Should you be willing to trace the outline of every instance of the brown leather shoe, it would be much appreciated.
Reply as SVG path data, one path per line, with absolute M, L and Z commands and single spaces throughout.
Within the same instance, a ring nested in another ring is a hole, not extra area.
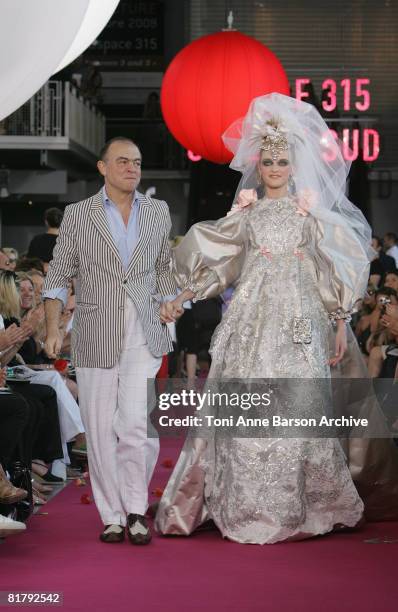
M 99 535 L 100 540 L 105 543 L 116 543 L 123 542 L 125 538 L 124 528 L 119 525 L 106 525 L 103 532 Z
M 127 517 L 127 534 L 129 539 L 132 544 L 137 545 L 145 545 L 150 543 L 152 536 L 148 525 L 145 517 L 141 515 L 137 514 L 129 514 Z
M 24 500 L 28 495 L 27 491 L 13 486 L 11 482 L 7 478 L 5 472 L 0 464 L 0 503 L 5 504 L 12 504 Z

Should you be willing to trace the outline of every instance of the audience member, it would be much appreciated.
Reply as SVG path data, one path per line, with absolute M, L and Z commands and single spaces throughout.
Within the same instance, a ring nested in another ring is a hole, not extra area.
M 18 259 L 18 253 L 16 249 L 8 247 L 3 247 L 2 250 L 8 257 L 9 261 L 8 267 L 11 271 L 15 271 L 16 264 Z
M 391 232 L 387 232 L 384 237 L 384 244 L 385 250 L 387 255 L 394 258 L 396 267 L 398 268 L 398 238 L 396 234 Z
M 28 258 L 37 257 L 43 262 L 45 269 L 52 258 L 53 251 L 59 231 L 63 216 L 63 212 L 57 208 L 50 208 L 45 211 L 44 219 L 47 229 L 46 233 L 40 234 L 33 238 L 29 246 L 28 253 Z M 31 266 L 31 268 L 35 268 L 37 266 Z
M 381 285 L 384 277 L 387 273 L 396 271 L 396 265 L 394 257 L 386 254 L 383 250 L 383 244 L 381 239 L 377 236 L 372 236 L 372 246 L 378 254 L 378 259 L 373 260 L 371 264 L 370 275 L 380 273 L 377 269 L 380 263 L 382 270 L 381 274 L 382 278 Z
M 5 253 L 3 249 L 0 249 L 0 270 L 7 270 L 11 271 L 12 266 L 12 262 L 10 262 L 10 260 L 9 256 Z

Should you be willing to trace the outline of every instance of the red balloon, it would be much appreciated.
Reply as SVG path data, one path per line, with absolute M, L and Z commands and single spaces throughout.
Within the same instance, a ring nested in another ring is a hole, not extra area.
M 179 52 L 168 67 L 163 80 L 161 94 L 161 103 L 164 119 L 173 136 L 186 148 L 210 161 L 221 163 L 229 162 L 233 155 L 225 148 L 220 136 L 232 122 L 245 115 L 252 99 L 268 93 L 277 92 L 289 95 L 289 85 L 287 76 L 280 62 L 273 52 L 260 42 L 237 31 L 226 31 L 205 36 L 191 43 Z

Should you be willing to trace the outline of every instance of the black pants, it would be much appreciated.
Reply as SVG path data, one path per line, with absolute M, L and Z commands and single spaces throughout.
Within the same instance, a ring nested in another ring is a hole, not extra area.
M 7 468 L 13 460 L 18 459 L 24 461 L 26 460 L 24 446 L 22 442 L 24 432 L 29 420 L 30 413 L 30 409 L 25 399 L 17 393 L 12 392 L 10 393 L 0 394 L 0 463 Z
M 48 463 L 63 457 L 63 453 L 62 446 L 56 392 L 50 387 L 46 385 L 32 384 L 24 382 L 11 382 L 10 387 L 24 397 L 28 404 L 30 409 L 29 419 L 23 433 L 22 444 L 25 450 L 26 457 L 26 461 L 29 465 L 32 459 L 41 459 Z

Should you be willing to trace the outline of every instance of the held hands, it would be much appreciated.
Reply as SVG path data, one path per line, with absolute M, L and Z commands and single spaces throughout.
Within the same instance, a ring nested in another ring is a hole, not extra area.
M 345 353 L 347 349 L 347 338 L 344 318 L 337 321 L 337 331 L 335 341 L 335 355 L 329 361 L 329 366 L 334 367 L 342 360 Z
M 189 289 L 184 289 L 173 301 L 165 302 L 161 304 L 160 311 L 160 319 L 163 324 L 174 322 L 184 313 L 183 303 L 188 300 L 191 300 L 195 295 L 195 293 Z
M 183 308 L 180 300 L 177 297 L 175 300 L 167 302 L 162 303 L 160 309 L 160 317 L 161 323 L 166 324 L 166 323 L 175 322 L 184 312 L 184 308 Z

